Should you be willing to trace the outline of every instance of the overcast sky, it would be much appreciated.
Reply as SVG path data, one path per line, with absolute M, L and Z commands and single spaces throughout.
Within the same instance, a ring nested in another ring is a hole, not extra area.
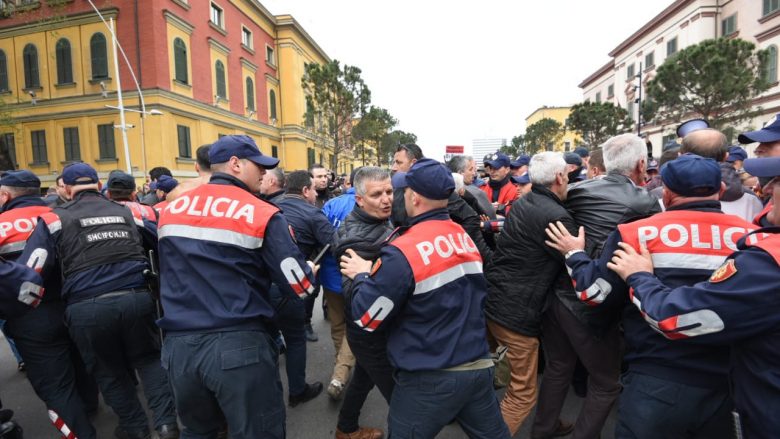
M 372 93 L 372 104 L 386 109 L 399 120 L 398 128 L 415 134 L 426 155 L 441 159 L 445 145 L 464 145 L 468 153 L 475 138 L 511 138 L 525 131 L 525 117 L 541 106 L 568 106 L 582 100 L 582 92 L 577 85 L 609 60 L 608 53 L 670 4 L 673 0 L 650 0 L 639 2 L 620 0 L 560 0 L 556 1 L 486 0 L 479 2 L 456 0 L 404 0 L 388 1 L 344 0 L 260 0 L 274 15 L 291 13 L 331 58 L 361 68 L 362 76 Z

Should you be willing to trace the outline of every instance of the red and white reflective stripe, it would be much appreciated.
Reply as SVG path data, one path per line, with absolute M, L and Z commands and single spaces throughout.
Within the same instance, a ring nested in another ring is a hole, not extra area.
M 367 311 L 363 315 L 360 319 L 355 321 L 358 326 L 369 332 L 375 331 L 394 308 L 394 303 L 388 298 L 384 296 L 379 296 Z
M 178 224 L 167 224 L 159 228 L 158 233 L 158 238 L 161 239 L 169 237 L 180 237 L 221 243 L 225 244 L 234 245 L 248 249 L 257 249 L 262 247 L 263 242 L 263 238 L 219 228 L 200 227 Z
M 50 419 L 53 424 L 61 433 L 63 438 L 68 439 L 77 439 L 77 437 L 69 428 L 65 423 L 53 410 L 48 410 L 48 415 Z
M 280 262 L 280 268 L 292 289 L 301 298 L 314 293 L 314 288 L 307 276 L 304 269 L 294 257 L 288 257 Z
M 481 274 L 483 271 L 483 265 L 481 261 L 469 261 L 454 266 L 448 269 L 420 281 L 416 283 L 415 289 L 413 294 L 415 295 L 427 293 L 441 287 L 466 275 L 473 274 Z
M 11 253 L 19 252 L 23 251 L 26 245 L 26 241 L 21 241 L 12 243 L 0 246 L 0 255 L 3 255 Z
M 722 331 L 725 327 L 724 323 L 717 313 L 711 310 L 707 309 L 698 310 L 687 313 L 674 316 L 658 321 L 649 316 L 642 308 L 641 302 L 634 292 L 632 287 L 629 292 L 631 300 L 638 309 L 643 318 L 650 324 L 651 328 L 667 338 L 673 340 L 689 338 Z
M 655 268 L 697 269 L 715 270 L 723 264 L 728 255 L 713 255 L 689 253 L 652 253 L 652 258 L 653 264 Z
M 609 282 L 602 278 L 597 278 L 593 284 L 584 291 L 580 291 L 579 298 L 582 301 L 593 306 L 603 303 L 606 298 L 612 291 L 612 286 Z

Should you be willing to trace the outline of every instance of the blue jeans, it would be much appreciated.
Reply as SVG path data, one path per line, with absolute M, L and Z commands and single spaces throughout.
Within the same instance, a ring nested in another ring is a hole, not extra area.
M 226 419 L 231 439 L 284 439 L 286 432 L 283 393 L 278 367 L 278 351 L 275 343 L 266 332 L 243 331 L 200 333 L 182 335 L 168 334 L 164 342 L 162 354 L 163 365 L 167 370 L 173 387 L 176 404 L 184 428 L 180 439 L 214 439 Z
M 288 379 L 289 395 L 299 395 L 306 390 L 306 342 L 304 325 L 306 320 L 304 301 L 290 293 L 284 305 L 279 306 L 283 300 L 283 292 L 273 283 L 269 291 L 273 308 L 279 307 L 273 323 L 281 332 L 284 338 L 286 347 L 286 370 Z
M 666 438 L 670 439 L 705 438 L 719 439 L 732 437 L 730 410 L 733 406 L 727 389 L 710 389 L 696 387 L 629 371 L 622 377 L 623 391 L 619 399 L 618 418 L 615 435 L 616 439 Z
M 493 389 L 493 367 L 470 371 L 421 371 L 415 372 L 397 371 L 395 378 L 396 384 L 392 394 L 388 423 L 390 439 L 426 439 L 433 438 L 449 423 L 454 419 L 458 422 L 469 438 L 488 439 L 510 439 L 510 434 L 501 414 L 498 402 Z
M 154 415 L 153 421 L 155 428 L 176 423 L 176 417 L 171 390 L 167 377 L 160 363 L 160 348 L 157 328 L 154 322 L 155 305 L 151 295 L 145 291 L 117 296 L 91 299 L 67 305 L 65 314 L 69 331 L 89 371 L 95 378 L 106 402 L 118 415 L 120 427 L 130 433 L 148 431 L 148 421 L 145 412 L 138 399 L 133 381 L 128 371 L 129 367 L 135 369 L 140 377 L 148 404 Z

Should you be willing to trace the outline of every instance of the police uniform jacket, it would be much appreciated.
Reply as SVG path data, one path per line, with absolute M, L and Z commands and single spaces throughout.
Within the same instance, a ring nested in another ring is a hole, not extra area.
M 44 295 L 43 282 L 39 274 L 27 266 L 0 258 L 0 292 L 0 318 L 6 319 L 10 316 L 14 316 L 23 314 L 29 310 L 31 306 L 35 306 L 40 302 L 40 298 Z
M 576 233 L 576 226 L 573 219 L 557 196 L 544 186 L 533 185 L 530 193 L 516 202 L 510 215 L 505 222 L 503 232 L 499 235 L 498 244 L 491 267 L 486 273 L 488 284 L 488 295 L 485 308 L 487 318 L 512 331 L 530 337 L 538 337 L 541 333 L 541 319 L 548 300 L 548 295 L 569 282 L 563 267 L 563 258 L 559 252 L 545 244 L 546 235 L 545 230 L 549 223 L 560 221 L 572 232 Z
M 724 388 L 727 382 L 729 348 L 703 345 L 695 341 L 671 342 L 653 330 L 629 300 L 628 287 L 607 265 L 620 242 L 626 242 L 638 251 L 642 242 L 652 254 L 657 277 L 669 287 L 690 286 L 707 279 L 737 247 L 737 240 L 756 228 L 739 217 L 721 213 L 719 201 L 701 201 L 671 207 L 666 211 L 644 219 L 620 225 L 608 238 L 600 259 L 592 260 L 583 252 L 573 254 L 566 261 L 579 298 L 590 305 L 605 310 L 605 319 L 614 320 L 622 317 L 626 346 L 624 359 L 630 370 L 676 382 L 706 388 Z
M 671 288 L 654 275 L 646 272 L 635 273 L 627 279 L 631 300 L 646 317 L 647 322 L 658 332 L 671 340 L 690 340 L 703 345 L 731 347 L 731 376 L 735 406 L 740 415 L 745 439 L 776 438 L 780 428 L 780 376 L 777 372 L 780 368 L 780 266 L 780 227 L 760 229 L 753 236 L 769 232 L 769 237 L 757 240 L 745 239 L 739 243 L 739 251 L 732 254 L 722 266 L 713 272 L 709 280 L 690 286 Z
M 315 291 L 315 282 L 310 268 L 292 239 L 287 221 L 280 213 L 278 208 L 254 196 L 243 182 L 227 174 L 214 173 L 209 183 L 189 191 L 170 203 L 160 216 L 159 226 L 160 276 L 161 301 L 166 315 L 157 322 L 159 326 L 170 334 L 241 330 L 265 330 L 265 321 L 273 317 L 274 311 L 268 294 L 272 281 L 284 292 L 292 291 L 301 298 Z
M 474 243 L 462 227 L 451 221 L 445 209 L 436 209 L 410 219 L 412 226 L 382 249 L 371 273 L 361 273 L 354 278 L 351 314 L 356 317 L 358 326 L 370 332 L 384 325 L 388 326 L 388 358 L 394 367 L 407 371 L 447 369 L 484 358 L 488 355 L 483 311 L 486 286 L 482 268 L 482 260 Z
M 285 194 L 274 201 L 293 230 L 295 241 L 304 256 L 312 259 L 320 249 L 331 242 L 334 230 L 321 210 L 297 195 Z

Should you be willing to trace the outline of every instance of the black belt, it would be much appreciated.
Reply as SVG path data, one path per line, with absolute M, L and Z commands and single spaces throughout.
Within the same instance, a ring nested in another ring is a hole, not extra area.
M 125 290 L 120 290 L 107 293 L 103 294 L 93 297 L 93 299 L 99 299 L 104 298 L 117 297 L 129 294 L 138 293 L 147 293 L 150 291 L 147 289 L 129 289 Z

